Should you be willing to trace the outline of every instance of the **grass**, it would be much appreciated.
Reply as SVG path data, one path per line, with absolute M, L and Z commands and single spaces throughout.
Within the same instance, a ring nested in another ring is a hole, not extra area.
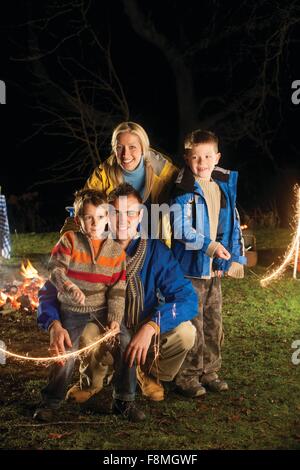
M 2 386 L 0 416 L 1 441 L 0 449 L 115 449 L 180 449 L 184 450 L 209 449 L 300 449 L 300 366 L 293 365 L 291 358 L 294 351 L 291 346 L 294 340 L 300 339 L 300 308 L 299 281 L 292 280 L 290 271 L 279 281 L 264 289 L 260 287 L 259 279 L 266 270 L 258 265 L 241 280 L 223 279 L 223 311 L 225 338 L 223 357 L 222 377 L 226 378 L 230 386 L 229 393 L 220 394 L 207 394 L 205 398 L 196 400 L 182 398 L 169 388 L 166 401 L 151 404 L 139 395 L 137 400 L 148 416 L 147 422 L 140 424 L 129 423 L 109 414 L 99 414 L 81 410 L 69 404 L 57 414 L 57 423 L 35 427 L 31 417 L 39 398 L 39 391 L 45 383 L 47 372 L 43 367 L 8 361 L 7 365 L 0 366 Z M 48 336 L 36 329 L 34 317 L 16 314 L 0 318 L 0 331 L 9 348 L 21 350 L 35 350 L 35 354 L 45 354 L 48 346 Z M 14 256 L 35 253 L 46 254 L 57 239 L 57 234 L 19 236 L 19 241 L 14 239 Z M 273 248 L 276 241 L 276 248 L 284 248 L 288 242 L 288 231 L 256 233 L 261 249 Z M 103 403 L 110 398 L 111 390 L 108 386 L 100 398 Z
M 285 250 L 287 246 L 290 242 L 292 237 L 292 232 L 290 229 L 280 228 L 275 229 L 273 228 L 260 228 L 254 231 L 256 237 L 257 245 L 257 250 L 274 249 L 280 249 Z
M 50 232 L 48 233 L 39 233 L 12 234 L 11 238 L 12 244 L 12 263 L 20 258 L 21 258 L 39 255 L 49 255 L 51 249 L 58 240 L 59 238 L 59 233 L 55 232 Z M 271 249 L 285 249 L 291 240 L 291 230 L 282 228 L 277 229 L 269 228 L 260 228 L 254 231 L 256 237 L 258 250 Z
M 21 260 L 25 258 L 36 259 L 40 257 L 48 257 L 52 248 L 57 242 L 59 238 L 59 233 L 53 232 L 48 233 L 33 233 L 11 234 L 11 249 L 12 247 L 11 259 L 5 262 L 8 265 L 12 265 L 17 263 Z

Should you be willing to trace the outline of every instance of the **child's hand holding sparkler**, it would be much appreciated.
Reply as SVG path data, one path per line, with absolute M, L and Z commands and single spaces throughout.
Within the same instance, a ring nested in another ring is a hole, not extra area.
M 85 294 L 76 286 L 72 286 L 69 290 L 69 294 L 73 300 L 81 305 L 84 305 L 85 303 Z
M 113 331 L 116 335 L 117 334 L 120 332 L 120 324 L 116 321 L 112 321 L 109 325 L 109 329 Z

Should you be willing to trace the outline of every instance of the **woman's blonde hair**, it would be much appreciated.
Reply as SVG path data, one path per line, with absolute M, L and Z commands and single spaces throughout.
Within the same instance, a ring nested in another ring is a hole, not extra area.
M 142 148 L 142 152 L 144 156 L 148 153 L 150 144 L 148 135 L 144 129 L 138 124 L 134 122 L 121 122 L 114 130 L 112 136 L 111 144 L 114 154 L 117 155 L 117 151 L 118 138 L 121 133 L 127 133 L 125 132 L 131 133 L 135 135 L 139 138 Z

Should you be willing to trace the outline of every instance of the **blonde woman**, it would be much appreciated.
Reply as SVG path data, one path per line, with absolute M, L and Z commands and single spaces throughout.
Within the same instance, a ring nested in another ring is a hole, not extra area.
M 150 199 L 150 203 L 158 203 L 166 201 L 166 190 L 177 175 L 178 170 L 167 157 L 150 148 L 149 138 L 146 132 L 139 124 L 132 122 L 123 122 L 114 129 L 111 142 L 112 149 L 112 153 L 109 158 L 97 167 L 87 181 L 86 186 L 87 188 L 103 190 L 107 195 L 121 183 L 126 182 L 132 185 L 142 196 L 144 203 Z
M 142 196 L 143 204 L 149 205 L 150 204 L 168 202 L 169 196 L 169 191 L 178 173 L 178 170 L 167 157 L 156 151 L 150 147 L 149 139 L 147 133 L 139 124 L 132 122 L 123 122 L 114 129 L 111 142 L 112 152 L 110 156 L 95 169 L 85 184 L 85 188 L 101 190 L 108 195 L 112 191 L 120 184 L 124 182 L 131 184 Z M 165 241 L 170 246 L 170 226 L 168 216 L 163 216 L 163 230 Z M 67 223 L 63 226 L 62 233 L 70 229 L 70 217 Z

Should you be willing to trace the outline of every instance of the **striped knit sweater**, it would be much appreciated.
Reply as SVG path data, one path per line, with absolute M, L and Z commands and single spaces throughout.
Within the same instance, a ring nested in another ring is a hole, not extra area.
M 69 231 L 62 236 L 52 251 L 49 263 L 50 279 L 58 291 L 58 298 L 64 309 L 82 313 L 89 313 L 107 307 L 108 311 L 108 324 L 114 321 L 121 322 L 124 315 L 126 282 L 126 254 L 118 243 L 112 239 L 108 238 L 99 243 L 99 249 L 95 251 L 95 243 L 82 233 Z M 85 305 L 78 305 L 69 293 L 76 285 L 85 295 Z

